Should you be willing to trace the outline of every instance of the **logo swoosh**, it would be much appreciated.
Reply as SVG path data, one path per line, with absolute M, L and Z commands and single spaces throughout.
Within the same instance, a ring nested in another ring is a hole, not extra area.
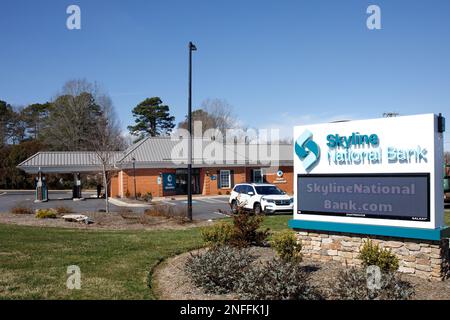
M 302 162 L 304 169 L 308 171 L 311 170 L 314 165 L 318 162 L 320 155 L 320 149 L 318 145 L 312 140 L 313 134 L 309 130 L 305 130 L 297 139 L 295 145 L 295 152 L 296 154 Z

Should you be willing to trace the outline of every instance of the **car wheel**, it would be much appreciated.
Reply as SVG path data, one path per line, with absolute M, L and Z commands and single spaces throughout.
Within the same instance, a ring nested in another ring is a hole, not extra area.
M 238 210 L 238 208 L 237 201 L 235 200 L 233 200 L 231 204 L 231 210 L 233 214 L 237 214 Z
M 255 215 L 259 215 L 262 214 L 262 209 L 260 204 L 258 203 L 257 202 L 254 206 L 254 211 Z

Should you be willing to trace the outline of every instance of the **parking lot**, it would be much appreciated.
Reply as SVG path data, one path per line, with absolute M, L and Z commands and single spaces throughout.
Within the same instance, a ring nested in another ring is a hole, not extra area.
M 97 212 L 105 209 L 105 204 L 104 199 L 97 199 L 95 192 L 83 192 L 84 201 L 73 201 L 71 197 L 73 193 L 69 190 L 65 191 L 49 191 L 49 201 L 41 203 L 34 203 L 34 191 L 0 191 L 0 212 L 10 212 L 13 208 L 18 206 L 27 207 L 34 209 L 65 207 L 70 208 L 74 213 L 93 212 Z M 228 200 L 228 196 L 216 196 L 212 197 L 195 197 L 193 200 L 193 216 L 194 220 L 205 220 L 223 218 L 225 215 L 221 212 L 229 211 Z M 173 200 L 169 198 L 160 200 L 160 203 L 171 206 L 180 206 L 187 207 L 187 199 L 177 199 Z M 130 207 L 122 206 L 110 203 L 110 210 L 116 212 L 122 209 L 128 209 L 141 214 L 146 208 L 145 206 L 137 207 Z

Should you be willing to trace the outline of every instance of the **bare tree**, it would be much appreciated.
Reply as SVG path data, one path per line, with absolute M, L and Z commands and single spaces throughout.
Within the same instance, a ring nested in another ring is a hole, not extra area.
M 215 122 L 215 128 L 219 129 L 223 133 L 225 133 L 226 129 L 235 128 L 239 127 L 238 122 L 233 112 L 233 108 L 226 100 L 220 99 L 205 99 L 201 105 L 201 109 L 205 110 L 207 113 L 211 115 Z
M 92 137 L 94 128 L 102 113 L 102 101 L 109 98 L 99 89 L 98 85 L 90 83 L 85 80 L 71 80 L 66 83 L 59 94 L 52 100 L 46 127 L 43 133 L 44 140 L 53 150 L 67 150 L 74 151 L 87 150 L 87 146 L 86 141 Z
M 102 114 L 95 125 L 92 129 L 94 134 L 86 143 L 90 150 L 94 154 L 92 162 L 99 165 L 101 168 L 102 180 L 105 193 L 105 209 L 108 214 L 110 212 L 108 199 L 109 195 L 108 189 L 110 185 L 111 179 L 115 171 L 114 164 L 118 157 L 121 153 L 118 151 L 125 149 L 125 142 L 121 134 L 120 125 L 118 121 L 112 105 L 111 98 L 104 96 L 98 103 L 102 106 L 101 110 Z
M 227 129 L 237 128 L 239 127 L 238 122 L 235 117 L 233 113 L 233 107 L 224 100 L 220 99 L 205 99 L 202 103 L 199 109 L 193 111 L 192 116 L 193 121 L 202 121 L 202 128 L 203 132 L 209 129 L 215 129 L 220 131 L 224 135 Z M 187 119 L 178 124 L 178 128 L 187 129 L 188 127 Z
M 50 110 L 48 121 L 44 135 L 45 140 L 53 149 L 75 151 L 88 151 L 92 153 L 91 163 L 101 168 L 102 182 L 105 192 L 105 209 L 109 214 L 108 189 L 112 176 L 115 171 L 114 163 L 120 151 L 126 147 L 113 106 L 111 98 L 99 88 L 97 84 L 82 79 L 68 81 L 53 101 Z

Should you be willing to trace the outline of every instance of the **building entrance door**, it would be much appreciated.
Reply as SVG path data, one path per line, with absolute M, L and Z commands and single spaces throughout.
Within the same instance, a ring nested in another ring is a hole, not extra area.
M 187 193 L 187 184 L 188 176 L 187 169 L 177 169 L 176 172 L 176 194 L 179 195 L 186 195 Z M 199 194 L 200 192 L 200 169 L 192 169 L 192 193 L 195 194 Z

